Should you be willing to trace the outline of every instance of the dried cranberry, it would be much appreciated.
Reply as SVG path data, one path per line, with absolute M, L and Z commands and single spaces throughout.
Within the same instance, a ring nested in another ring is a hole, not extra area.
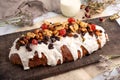
M 105 19 L 101 17 L 100 16 L 99 21 L 104 22 L 105 20 Z
M 91 18 L 90 14 L 85 13 L 85 17 L 87 18 Z
M 93 32 L 94 31 L 96 30 L 96 25 L 94 24 L 90 24 L 90 26 Z
M 89 6 L 86 6 L 85 11 L 88 12 L 89 12 L 90 8 Z
M 71 23 L 75 22 L 75 19 L 74 18 L 70 18 L 69 17 L 68 22 Z
M 33 45 L 37 45 L 38 44 L 38 40 L 34 39 L 33 38 L 32 43 Z
M 18 51 L 20 47 L 20 45 L 19 44 L 15 44 L 17 45 L 15 46 Z
M 42 29 L 43 30 L 48 29 L 48 24 L 47 26 L 44 22 L 44 25 L 43 23 L 41 27 Z
M 59 30 L 59 35 L 64 36 L 66 33 L 66 29 L 63 29 Z

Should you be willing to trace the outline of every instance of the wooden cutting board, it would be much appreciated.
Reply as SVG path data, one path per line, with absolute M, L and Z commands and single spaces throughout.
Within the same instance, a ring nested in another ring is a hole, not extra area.
M 0 36 L 0 80 L 4 80 L 8 79 L 6 80 L 16 80 L 20 79 L 21 80 L 28 79 L 32 80 L 35 79 L 33 80 L 39 79 L 39 80 L 44 78 L 52 76 L 66 72 L 72 70 L 85 66 L 87 66 L 88 65 L 99 61 L 100 57 L 99 55 L 101 54 L 106 55 L 120 55 L 120 27 L 117 23 L 116 21 L 111 21 L 107 19 L 104 23 L 100 22 L 97 18 L 95 19 L 87 20 L 87 22 L 91 22 L 104 27 L 104 29 L 105 29 L 109 36 L 110 41 L 101 49 L 88 56 L 85 57 L 74 62 L 72 62 L 64 63 L 64 64 L 53 67 L 41 67 L 41 66 L 30 69 L 31 70 L 24 71 L 22 67 L 20 66 L 11 64 L 8 57 L 10 49 L 10 47 L 11 47 L 14 40 L 22 34 L 26 33 L 28 31 L 23 32 L 19 32 L 5 35 L 4 36 Z

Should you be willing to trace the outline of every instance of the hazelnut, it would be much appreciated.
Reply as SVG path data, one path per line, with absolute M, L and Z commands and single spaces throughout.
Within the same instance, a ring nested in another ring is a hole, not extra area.
M 42 33 L 38 33 L 40 41 L 41 40 L 43 39 Z
M 56 25 L 55 30 L 59 30 L 58 31 L 62 29 L 64 29 L 64 27 L 62 26 L 57 26 Z
M 41 30 L 38 29 L 34 30 L 35 35 L 36 34 L 40 32 L 39 31 Z
M 60 35 L 58 34 L 60 33 L 56 30 L 52 32 L 54 33 L 53 34 L 56 36 Z
M 43 34 L 49 36 L 53 35 L 52 34 L 52 31 L 51 31 L 47 29 L 45 30 L 44 30 Z
M 87 32 L 87 29 L 84 27 L 82 27 L 81 30 L 83 32 Z
M 27 35 L 28 37 L 33 38 L 35 37 L 35 34 L 32 32 L 28 32 Z
M 75 31 L 73 26 L 69 26 L 72 32 L 76 32 Z
M 82 22 L 80 22 L 80 26 L 83 27 L 87 27 L 88 25 L 88 23 Z
M 60 22 L 56 22 L 55 24 L 54 22 L 54 26 L 60 26 L 62 24 Z
M 74 26 L 74 30 L 77 31 L 79 27 L 78 28 L 78 24 L 75 23 Z
M 36 39 L 39 39 L 39 35 L 37 33 L 36 35 Z

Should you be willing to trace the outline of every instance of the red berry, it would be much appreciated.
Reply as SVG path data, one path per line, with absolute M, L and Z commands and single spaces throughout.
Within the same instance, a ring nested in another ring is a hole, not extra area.
M 47 26 L 44 22 L 44 25 L 43 23 L 41 27 L 42 29 L 43 30 L 48 29 L 48 24 Z
M 71 23 L 75 22 L 75 19 L 74 18 L 70 18 L 69 17 L 68 22 Z
M 90 26 L 93 32 L 94 31 L 96 30 L 96 25 L 94 24 L 90 24 Z
M 39 42 L 35 39 L 33 39 L 32 42 L 33 45 L 37 45 L 38 43 Z
M 100 16 L 99 21 L 104 22 L 105 20 L 105 19 L 101 17 Z
M 64 36 L 66 34 L 66 30 L 65 29 L 61 29 L 60 31 L 59 29 L 59 35 Z
M 91 16 L 89 14 L 85 13 L 85 17 L 87 18 L 91 18 Z
M 86 12 L 89 12 L 89 8 L 90 9 L 88 5 L 85 9 Z

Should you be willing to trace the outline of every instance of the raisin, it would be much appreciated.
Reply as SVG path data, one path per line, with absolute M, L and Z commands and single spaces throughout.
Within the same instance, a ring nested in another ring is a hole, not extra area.
M 48 49 L 53 49 L 54 48 L 52 43 L 51 42 L 48 46 Z
M 32 43 L 33 45 L 37 45 L 38 44 L 38 40 L 34 39 L 33 38 Z
M 20 45 L 19 44 L 15 44 L 17 45 L 15 46 L 18 51 L 20 47 Z
M 87 32 L 81 32 L 81 33 L 83 37 L 86 33 Z
M 43 40 L 48 41 L 49 41 L 49 37 L 48 36 L 44 36 Z
M 44 40 L 40 41 L 47 45 L 48 43 L 48 42 Z
M 52 43 L 56 41 L 56 39 L 55 38 L 51 38 L 51 41 Z
M 59 41 L 60 41 L 60 37 L 55 36 L 55 39 Z
M 41 44 L 43 42 L 40 40 L 38 40 L 38 44 Z
M 79 36 L 76 34 L 74 34 L 73 37 L 76 38 Z
M 91 31 L 89 31 L 89 33 L 92 37 L 93 36 L 93 32 Z
M 26 44 L 26 48 L 28 51 L 32 51 L 31 47 L 30 49 L 30 44 Z
M 102 33 L 102 30 L 100 30 L 100 33 Z

